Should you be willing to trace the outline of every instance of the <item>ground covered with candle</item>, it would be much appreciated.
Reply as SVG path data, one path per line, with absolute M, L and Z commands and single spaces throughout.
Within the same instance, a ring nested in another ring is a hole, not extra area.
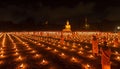
M 79 33 L 74 36 L 70 35 L 73 33 L 64 33 L 64 36 L 65 38 L 62 44 L 61 43 L 61 38 L 59 32 L 41 32 L 42 35 L 38 34 L 38 31 L 37 34 L 21 32 L 17 33 L 13 32 L 8 32 L 10 33 L 4 33 L 0 34 L 0 69 L 101 69 L 100 53 L 98 56 L 94 56 L 92 53 L 92 47 L 90 42 L 90 38 L 89 37 L 93 34 L 87 33 Z M 112 41 L 114 40 L 109 40 L 115 37 L 113 36 L 118 36 L 116 37 L 120 38 L 120 36 L 115 34 L 116 35 L 112 34 L 107 34 L 107 36 L 109 35 L 109 37 L 108 42 L 112 50 L 111 61 L 111 68 L 114 69 L 119 69 L 120 65 L 120 46 L 118 47 L 114 47 L 114 45 L 112 45 Z M 101 41 L 98 43 L 100 44 L 103 42 Z M 70 36 L 65 36 L 69 34 Z

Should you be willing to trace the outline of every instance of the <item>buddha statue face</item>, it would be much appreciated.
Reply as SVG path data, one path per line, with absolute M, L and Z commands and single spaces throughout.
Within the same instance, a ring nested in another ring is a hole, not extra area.
M 67 25 L 69 25 L 69 22 L 67 22 Z
M 69 25 L 69 21 L 67 21 L 66 24 Z

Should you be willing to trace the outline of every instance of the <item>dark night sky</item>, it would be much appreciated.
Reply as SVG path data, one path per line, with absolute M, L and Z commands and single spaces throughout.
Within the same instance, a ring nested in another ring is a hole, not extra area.
M 10 0 L 4 0 L 0 2 L 0 21 L 11 21 L 16 24 L 18 24 L 32 19 L 34 23 L 41 23 L 47 21 L 50 23 L 56 24 L 64 24 L 67 18 L 68 19 L 69 19 L 72 24 L 78 24 L 84 22 L 84 18 L 87 17 L 89 23 L 105 23 L 107 24 L 112 23 L 116 24 L 115 23 L 119 24 L 120 22 L 120 1 L 118 0 L 103 0 L 105 1 L 99 0 L 94 1 L 86 0 L 18 0 L 14 1 Z

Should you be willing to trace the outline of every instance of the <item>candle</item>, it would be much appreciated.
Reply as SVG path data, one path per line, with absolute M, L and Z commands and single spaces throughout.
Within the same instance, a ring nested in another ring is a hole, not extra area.
M 36 55 L 32 57 L 34 58 L 38 58 L 42 57 L 42 55 L 36 54 L 34 54 Z
M 118 55 L 119 54 L 118 51 L 115 51 L 115 55 Z
M 23 62 L 20 66 L 20 68 L 24 68 Z
M 68 48 L 64 46 L 63 49 L 67 49 Z
M 90 69 L 90 65 L 88 64 L 86 64 L 85 67 L 85 69 Z
M 95 58 L 91 53 L 88 57 L 88 58 L 93 59 Z
M 63 53 L 62 53 L 58 56 L 62 56 L 60 57 L 65 59 L 67 56 Z
M 49 64 L 48 63 L 48 61 L 43 59 L 40 64 L 45 65 Z
M 80 55 L 84 53 L 82 51 L 78 51 L 78 55 L 79 53 Z
M 77 58 L 73 57 L 71 59 L 72 62 L 79 62 Z
M 51 50 L 51 48 L 49 47 L 45 48 L 48 50 Z
M 117 55 L 116 60 L 120 61 L 120 56 L 118 56 Z

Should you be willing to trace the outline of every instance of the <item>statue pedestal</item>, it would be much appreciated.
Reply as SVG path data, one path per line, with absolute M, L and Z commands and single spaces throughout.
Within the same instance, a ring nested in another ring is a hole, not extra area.
M 63 31 L 64 31 L 68 32 L 72 30 L 70 29 L 63 29 Z

